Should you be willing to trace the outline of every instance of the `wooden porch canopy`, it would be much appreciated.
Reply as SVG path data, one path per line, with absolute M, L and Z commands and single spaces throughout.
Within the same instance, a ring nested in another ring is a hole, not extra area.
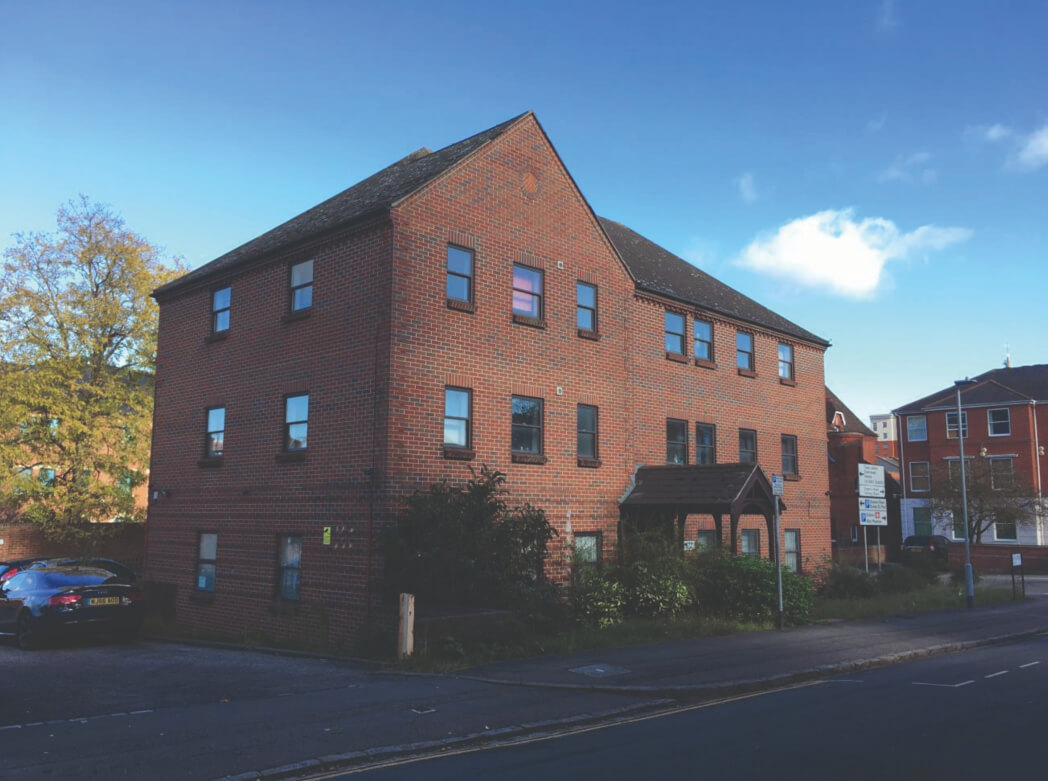
M 730 546 L 732 553 L 737 553 L 737 533 L 739 518 L 745 514 L 762 515 L 768 526 L 769 556 L 774 557 L 773 521 L 775 502 L 770 482 L 757 464 L 736 464 L 642 466 L 637 469 L 633 486 L 620 503 L 620 511 L 627 518 L 636 513 L 655 513 L 675 516 L 681 533 L 688 514 L 708 514 L 712 516 L 717 530 L 718 541 L 723 541 L 722 520 L 726 514 L 730 519 Z M 779 512 L 786 510 L 785 504 L 779 499 Z

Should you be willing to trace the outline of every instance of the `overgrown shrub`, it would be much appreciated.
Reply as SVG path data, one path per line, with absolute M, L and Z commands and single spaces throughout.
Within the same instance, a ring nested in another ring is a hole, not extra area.
M 504 502 L 506 475 L 484 466 L 465 484 L 457 487 L 443 480 L 410 497 L 396 524 L 384 537 L 383 547 L 386 563 L 386 585 L 391 594 L 407 592 L 422 596 L 431 603 L 452 603 L 469 606 L 520 608 L 533 612 L 553 596 L 553 588 L 542 581 L 548 543 L 557 534 L 541 509 L 527 505 L 511 508 Z
M 747 556 L 735 557 L 716 551 L 702 553 L 689 561 L 689 574 L 700 609 L 704 614 L 746 622 L 764 623 L 773 619 L 777 609 L 776 569 L 774 563 L 765 559 Z M 813 590 L 810 581 L 785 569 L 782 573 L 784 618 L 787 623 L 796 624 L 806 622 L 810 613 L 813 597 Z
M 629 612 L 633 615 L 645 618 L 670 617 L 677 616 L 693 603 L 694 598 L 690 587 L 683 577 L 675 570 L 679 568 L 656 562 L 651 564 L 636 562 L 627 570 L 627 604 Z
M 576 618 L 582 623 L 605 627 L 619 623 L 623 620 L 626 603 L 626 588 L 610 573 L 602 572 L 589 575 L 575 590 L 574 595 Z
M 878 591 L 878 581 L 859 568 L 846 565 L 834 564 L 828 570 L 819 591 L 820 595 L 829 599 L 861 599 L 872 598 Z

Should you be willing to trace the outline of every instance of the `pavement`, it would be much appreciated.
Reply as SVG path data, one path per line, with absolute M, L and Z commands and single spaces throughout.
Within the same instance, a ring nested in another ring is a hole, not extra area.
M 625 648 L 607 649 L 494 663 L 446 675 L 377 673 L 372 680 L 379 686 L 413 678 L 421 691 L 436 681 L 479 684 L 488 701 L 502 689 L 504 707 L 497 726 L 471 732 L 446 733 L 438 739 L 404 741 L 404 735 L 391 723 L 389 733 L 372 730 L 369 747 L 307 759 L 293 764 L 226 777 L 238 780 L 291 778 L 303 774 L 456 749 L 472 745 L 509 743 L 526 736 L 555 733 L 599 722 L 612 723 L 705 700 L 782 687 L 794 683 L 817 680 L 847 672 L 1024 638 L 1048 632 L 1048 578 L 1027 579 L 1027 599 L 1008 603 L 865 621 L 832 622 L 783 630 L 699 638 Z M 547 691 L 548 717 L 538 718 L 532 708 L 525 720 L 514 718 L 513 691 Z M 444 702 L 442 716 L 450 719 L 453 709 L 470 710 L 470 697 L 463 691 L 454 703 Z

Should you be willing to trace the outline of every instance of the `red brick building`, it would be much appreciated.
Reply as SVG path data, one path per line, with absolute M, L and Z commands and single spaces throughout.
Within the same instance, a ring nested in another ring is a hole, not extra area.
M 1028 488 L 1030 496 L 1044 500 L 1043 479 L 1048 476 L 1048 459 L 1044 453 L 1048 431 L 1048 364 L 1016 367 L 1007 366 L 980 374 L 969 384 L 962 385 L 960 430 L 963 434 L 966 461 L 987 458 L 992 476 L 1019 482 Z M 960 463 L 956 386 L 950 386 L 893 411 L 898 422 L 898 437 L 904 494 L 902 512 L 903 534 L 941 534 L 956 540 L 964 540 L 963 523 L 933 518 L 930 499 L 933 479 L 946 479 Z M 996 523 L 983 539 L 984 543 L 1010 545 L 1046 545 L 1048 540 L 1043 509 L 1030 524 Z
M 511 500 L 543 507 L 559 533 L 552 550 L 551 577 L 566 579 L 572 545 L 595 556 L 613 552 L 623 502 L 641 465 L 752 463 L 786 475 L 785 552 L 804 571 L 830 557 L 822 360 L 827 342 L 752 301 L 615 221 L 597 219 L 535 118 L 530 112 L 436 152 L 423 149 L 218 259 L 157 290 L 160 324 L 147 557 L 148 578 L 173 591 L 179 621 L 212 631 L 318 634 L 347 640 L 362 623 L 386 614 L 375 593 L 381 572 L 377 535 L 394 519 L 403 497 L 440 479 L 461 480 L 482 463 L 507 473 Z M 738 538 L 723 529 L 721 538 L 757 555 L 769 554 L 765 494 L 763 473 L 736 504 Z M 685 546 L 710 542 L 714 516 L 680 511 Z

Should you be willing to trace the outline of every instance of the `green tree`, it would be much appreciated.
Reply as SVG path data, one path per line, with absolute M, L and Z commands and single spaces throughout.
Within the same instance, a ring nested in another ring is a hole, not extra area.
M 1012 459 L 977 456 L 965 458 L 965 478 L 967 498 L 969 539 L 980 544 L 984 535 L 996 525 L 998 538 L 1013 539 L 1020 527 L 1031 524 L 1035 520 L 1038 501 L 1030 479 L 1013 470 Z M 932 513 L 942 531 L 960 537 L 963 529 L 962 496 L 959 461 L 933 471 L 930 494 Z
M 150 291 L 185 271 L 178 260 L 165 264 L 159 251 L 140 236 L 126 229 L 120 216 L 83 196 L 58 209 L 56 232 L 16 234 L 14 246 L 5 251 L 0 296 L 0 500 L 8 516 L 39 522 L 50 539 L 86 545 L 113 527 L 93 522 L 113 520 L 142 521 L 144 512 L 134 506 L 133 489 L 145 481 L 149 459 L 158 312 Z

